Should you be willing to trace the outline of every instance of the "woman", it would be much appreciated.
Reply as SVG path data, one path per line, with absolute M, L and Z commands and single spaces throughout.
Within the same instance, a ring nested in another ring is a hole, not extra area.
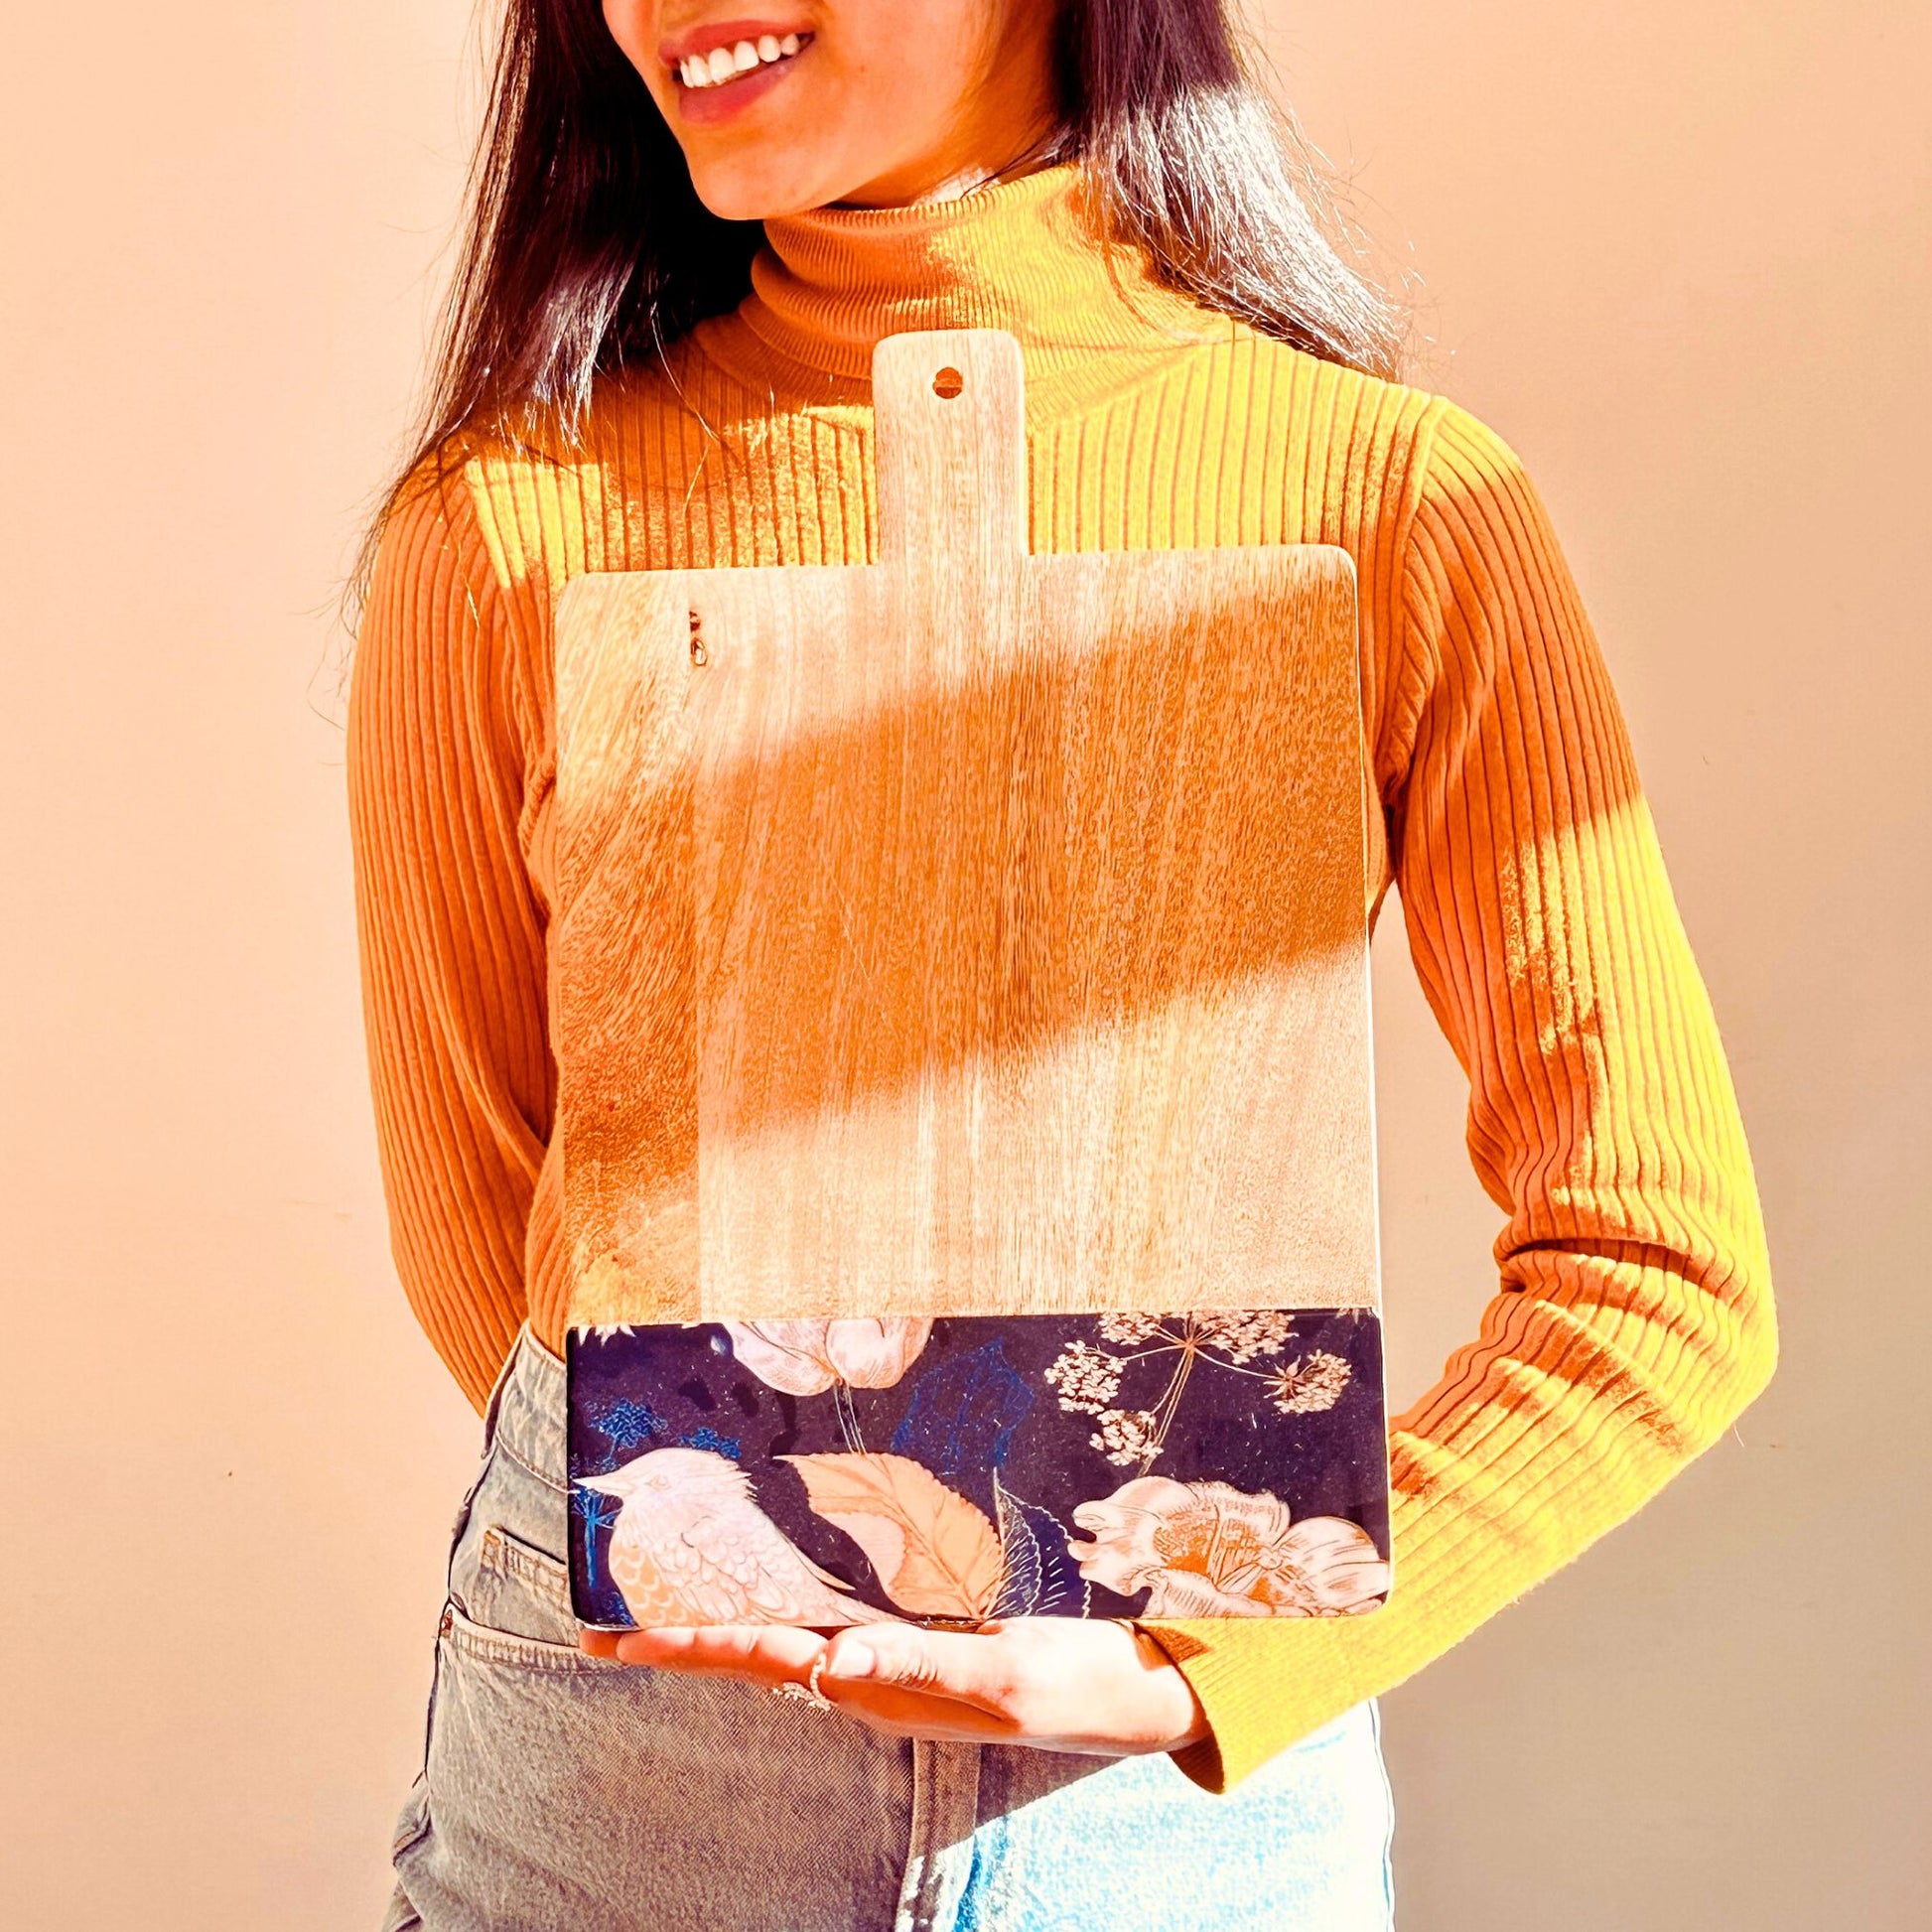
M 1539 498 L 1509 447 L 1455 404 L 1399 383 L 1391 312 L 1324 244 L 1298 192 L 1287 132 L 1242 72 L 1216 0 L 798 0 L 755 21 L 675 0 L 513 0 L 441 375 L 420 449 L 382 516 L 350 694 L 349 780 L 373 1088 L 396 1261 L 414 1310 L 486 1423 L 484 1463 L 458 1519 L 422 1775 L 399 1822 L 391 1927 L 760 1928 L 1388 1926 L 1390 1817 L 1373 1701 L 1627 1515 L 1719 1435 L 1766 1381 L 1776 1354 L 1767 1266 L 1748 1155 L 1714 1022 L 1674 906 L 1603 663 Z M 951 325 L 1011 329 L 1026 358 L 1035 550 L 1323 541 L 1357 564 L 1375 903 L 1396 883 L 1423 987 L 1470 1078 L 1470 1156 L 1504 1214 L 1498 1295 L 1435 1387 L 1391 1425 L 1396 1590 L 1371 1617 L 1162 1627 L 1021 1619 L 974 1634 L 709 1630 L 579 1636 L 566 1599 L 560 1345 L 565 1299 L 543 939 L 553 900 L 550 597 L 578 571 L 869 561 L 870 348 L 883 334 Z M 766 1692 L 812 1680 L 825 1706 Z

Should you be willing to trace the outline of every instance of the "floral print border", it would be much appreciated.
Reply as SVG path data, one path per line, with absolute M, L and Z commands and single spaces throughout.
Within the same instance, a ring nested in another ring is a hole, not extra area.
M 1379 1322 L 1367 1310 L 1216 1310 L 1175 1313 L 703 1322 L 573 1329 L 568 1337 L 573 1594 L 580 1619 L 595 1624 L 782 1621 L 825 1627 L 860 1621 L 969 1622 L 1006 1615 L 1255 1616 L 1352 1614 L 1375 1608 L 1389 1592 L 1386 1447 Z

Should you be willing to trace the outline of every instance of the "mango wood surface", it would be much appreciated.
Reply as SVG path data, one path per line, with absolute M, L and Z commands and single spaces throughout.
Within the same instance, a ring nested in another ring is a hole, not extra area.
M 726 569 L 579 577 L 556 613 L 559 900 L 550 938 L 574 1323 L 853 1314 L 1377 1306 L 1360 726 L 1352 561 L 1326 545 L 1029 554 L 1022 358 L 1009 333 L 968 329 L 890 336 L 874 352 L 880 558 L 870 566 Z

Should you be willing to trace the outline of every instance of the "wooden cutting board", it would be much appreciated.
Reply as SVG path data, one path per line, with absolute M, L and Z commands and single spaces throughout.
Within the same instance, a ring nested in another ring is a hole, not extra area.
M 1003 330 L 902 333 L 875 347 L 878 562 L 580 576 L 560 596 L 556 617 L 558 902 L 550 934 L 572 1324 L 802 1315 L 1377 1307 L 1361 726 L 1352 560 L 1338 547 L 1286 545 L 1032 554 L 1019 343 Z

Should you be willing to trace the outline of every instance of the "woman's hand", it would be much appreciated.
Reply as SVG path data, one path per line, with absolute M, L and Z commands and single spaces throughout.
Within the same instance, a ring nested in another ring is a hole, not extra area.
M 580 1641 L 587 1652 L 634 1664 L 736 1677 L 765 1687 L 804 1682 L 822 1652 L 817 1688 L 837 1710 L 890 1733 L 968 1741 L 993 1741 L 1100 1756 L 1173 1750 L 1207 1735 L 1208 1724 L 1192 1688 L 1151 1637 L 1123 1621 L 1056 1617 L 1019 1617 L 986 1621 L 975 1631 L 934 1631 L 906 1623 L 845 1626 L 827 1638 L 812 1630 L 783 1625 L 725 1625 L 628 1631 L 585 1630 Z

